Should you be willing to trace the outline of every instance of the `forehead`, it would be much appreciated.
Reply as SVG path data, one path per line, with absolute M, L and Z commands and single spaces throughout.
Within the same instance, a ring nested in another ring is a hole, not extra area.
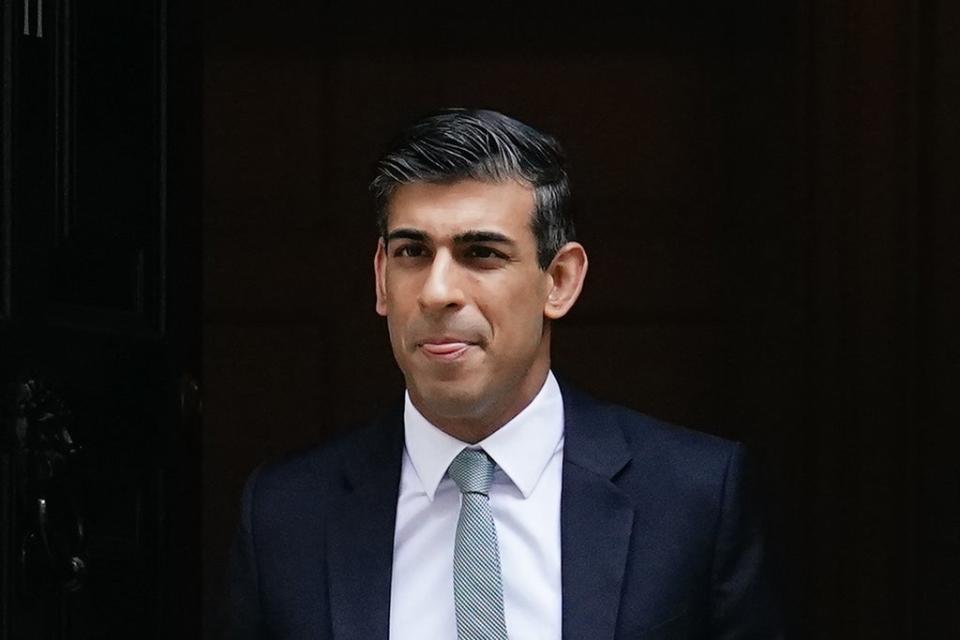
M 532 236 L 530 229 L 534 207 L 534 192 L 531 186 L 515 181 L 496 183 L 463 180 L 451 183 L 426 183 L 420 182 L 401 185 L 394 192 L 389 202 L 387 224 L 388 231 L 400 228 L 416 228 L 436 237 L 451 236 L 466 230 L 497 230 L 515 237 L 521 236 L 525 230 Z

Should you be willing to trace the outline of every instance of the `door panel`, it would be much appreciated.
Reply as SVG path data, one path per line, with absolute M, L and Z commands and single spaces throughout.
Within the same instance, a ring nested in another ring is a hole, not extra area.
M 199 627 L 198 532 L 199 352 L 199 183 L 198 160 L 199 87 L 198 40 L 186 3 L 28 0 L 3 4 L 3 134 L 2 237 L 5 313 L 0 320 L 0 555 L 0 637 L 66 639 L 195 636 Z M 177 138 L 167 136 L 170 120 L 176 123 Z

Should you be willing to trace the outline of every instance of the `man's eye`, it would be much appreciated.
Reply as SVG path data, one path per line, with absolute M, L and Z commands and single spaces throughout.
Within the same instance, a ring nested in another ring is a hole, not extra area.
M 398 248 L 394 253 L 394 257 L 403 257 L 414 258 L 426 255 L 426 251 L 424 247 L 417 245 L 405 245 Z
M 485 246 L 472 246 L 467 253 L 467 257 L 478 259 L 502 259 L 506 257 L 503 254 L 496 250 Z

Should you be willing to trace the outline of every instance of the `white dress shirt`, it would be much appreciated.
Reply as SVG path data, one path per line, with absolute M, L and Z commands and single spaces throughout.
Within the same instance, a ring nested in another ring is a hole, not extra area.
M 454 599 L 453 572 L 454 545 L 460 504 L 460 490 L 445 472 L 456 455 L 467 446 L 484 449 L 497 464 L 489 497 L 498 537 L 503 582 L 506 626 L 510 640 L 559 640 L 561 636 L 561 573 L 560 508 L 564 419 L 560 388 L 551 372 L 534 400 L 505 426 L 474 446 L 457 440 L 428 422 L 406 396 L 404 417 L 405 439 L 395 532 L 390 615 L 390 639 L 395 640 L 453 640 L 457 637 Z

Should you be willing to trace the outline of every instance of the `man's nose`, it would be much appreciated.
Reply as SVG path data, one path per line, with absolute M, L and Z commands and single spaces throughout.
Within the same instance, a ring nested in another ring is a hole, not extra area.
M 438 251 L 430 266 L 429 271 L 421 289 L 418 301 L 423 311 L 438 311 L 449 308 L 456 308 L 464 305 L 464 294 L 461 284 L 458 266 L 452 256 L 447 251 Z

